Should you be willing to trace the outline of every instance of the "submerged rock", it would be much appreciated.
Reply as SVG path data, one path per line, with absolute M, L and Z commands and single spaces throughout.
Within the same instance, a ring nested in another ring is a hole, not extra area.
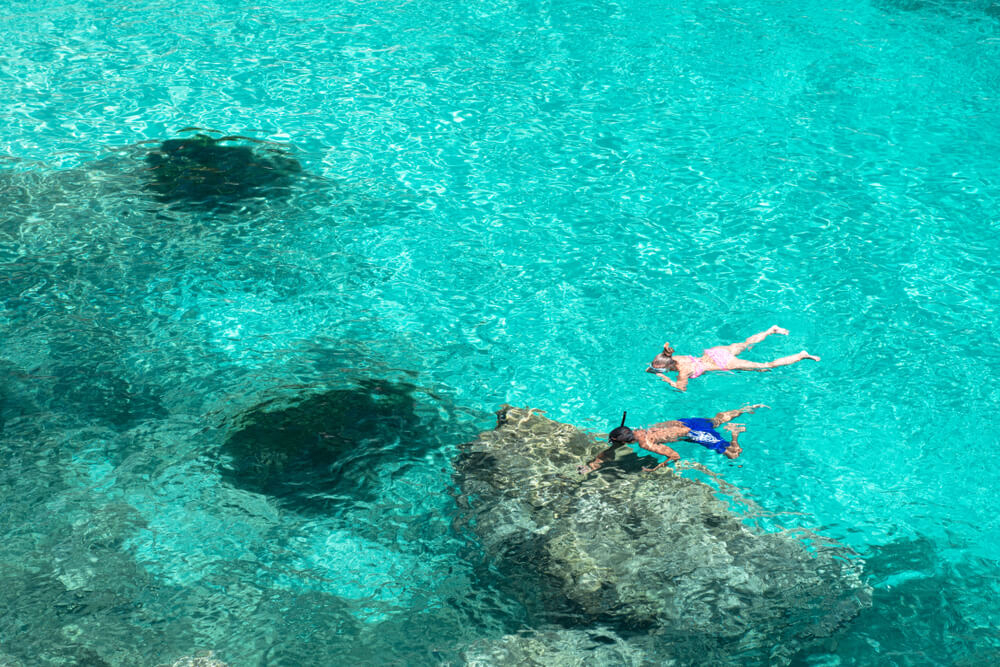
M 193 656 L 185 656 L 174 661 L 169 667 L 229 667 L 228 664 L 214 657 L 214 652 L 207 651 L 201 654 Z
M 636 455 L 630 452 L 586 479 L 576 472 L 576 465 L 591 459 L 602 447 L 591 435 L 523 409 L 506 408 L 499 413 L 497 428 L 465 446 L 455 465 L 463 502 L 468 504 L 469 524 L 527 607 L 543 609 L 555 623 L 571 628 L 603 623 L 625 634 L 656 635 L 665 655 L 684 663 L 690 660 L 784 662 L 815 639 L 830 636 L 871 603 L 870 588 L 860 580 L 860 562 L 848 549 L 817 538 L 809 542 L 788 533 L 767 533 L 751 529 L 708 485 L 668 471 L 634 474 Z
M 293 184 L 302 171 L 300 163 L 281 148 L 239 136 L 225 136 L 217 139 L 205 134 L 199 133 L 190 137 L 164 141 L 145 158 L 149 168 L 147 186 L 160 201 L 202 208 L 213 208 L 231 206 L 244 200 L 261 197 L 273 198 L 289 195 Z
M 954 544 L 941 547 L 932 539 L 919 533 L 879 545 L 872 545 L 866 556 L 865 569 L 874 588 L 872 608 L 863 611 L 851 633 L 839 640 L 836 652 L 842 655 L 869 656 L 872 646 L 911 648 L 909 664 L 903 654 L 898 664 L 949 665 L 953 667 L 976 667 L 986 665 L 1000 665 L 1000 637 L 996 605 L 983 602 L 996 599 L 998 587 L 995 562 L 976 553 L 976 549 L 956 550 Z M 823 664 L 820 659 L 813 664 Z
M 653 664 L 641 647 L 626 641 L 605 627 L 586 630 L 555 628 L 534 630 L 490 640 L 480 640 L 472 643 L 464 653 L 465 663 L 471 667 L 492 667 L 498 665 L 516 665 L 520 667 L 573 667 L 586 666 L 642 667 Z M 655 664 L 666 667 L 677 663 L 660 654 Z
M 271 496 L 297 510 L 327 512 L 342 504 L 371 501 L 385 482 L 380 476 L 385 467 L 402 466 L 449 441 L 454 442 L 466 429 L 439 416 L 447 408 L 430 400 L 418 400 L 415 387 L 405 383 L 380 380 L 363 380 L 353 385 L 307 396 L 295 401 L 262 404 L 243 413 L 235 419 L 233 430 L 221 448 L 229 461 L 222 471 L 223 478 L 235 486 Z

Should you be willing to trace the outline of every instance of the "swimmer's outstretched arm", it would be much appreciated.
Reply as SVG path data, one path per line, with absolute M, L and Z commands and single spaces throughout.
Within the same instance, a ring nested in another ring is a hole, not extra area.
M 661 444 L 655 443 L 646 433 L 637 433 L 637 438 L 636 443 L 643 449 L 665 456 L 668 460 L 661 463 L 652 469 L 643 468 L 647 471 L 655 470 L 669 463 L 680 460 L 680 455 L 673 449 Z
M 578 466 L 578 472 L 585 475 L 600 468 L 603 463 L 614 457 L 614 451 L 619 445 L 614 445 L 602 451 L 590 462 L 584 465 Z
M 665 375 L 661 374 L 657 374 L 657 377 L 663 381 L 669 384 L 674 388 L 682 392 L 686 391 L 687 385 L 688 375 L 678 371 L 678 378 L 676 382 Z

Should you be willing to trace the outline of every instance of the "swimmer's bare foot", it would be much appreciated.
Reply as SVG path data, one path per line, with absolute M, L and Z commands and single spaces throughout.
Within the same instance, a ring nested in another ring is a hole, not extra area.
M 761 404 L 755 404 L 751 405 L 747 405 L 740 408 L 738 412 L 740 414 L 750 414 L 754 413 L 758 409 L 763 408 L 770 409 L 769 405 Z
M 772 325 L 767 333 L 769 334 L 773 334 L 788 335 L 790 331 L 777 325 Z
M 820 361 L 820 357 L 809 353 L 805 350 L 802 350 L 799 354 L 802 359 L 810 359 L 814 361 Z
M 736 444 L 732 444 L 723 452 L 724 456 L 732 460 L 734 460 L 740 456 L 742 452 L 742 448 Z
M 746 431 L 746 426 L 743 424 L 730 423 L 723 426 L 723 429 L 728 430 L 731 434 L 736 435 L 742 433 Z

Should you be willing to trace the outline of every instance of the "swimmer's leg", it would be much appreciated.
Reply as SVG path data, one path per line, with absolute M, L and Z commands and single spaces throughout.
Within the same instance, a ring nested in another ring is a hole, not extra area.
M 730 444 L 722 454 L 733 461 L 740 456 L 742 452 L 742 449 L 738 442 L 738 434 L 746 430 L 744 426 L 732 424 L 734 425 L 729 425 L 732 436 Z
M 731 410 L 718 413 L 712 420 L 713 427 L 718 427 L 731 421 L 741 415 L 755 412 L 758 408 L 768 408 L 769 406 L 762 404 L 754 404 Z
M 788 335 L 788 330 L 773 324 L 768 330 L 752 335 L 743 342 L 724 346 L 735 356 L 739 354 L 745 350 L 762 341 L 768 336 L 773 334 Z
M 773 367 L 768 363 L 752 362 L 735 357 L 729 362 L 728 370 L 751 371 L 757 371 L 764 372 L 769 370 Z
M 768 362 L 766 365 L 771 368 L 790 365 L 796 363 L 805 359 L 809 359 L 815 361 L 820 361 L 820 357 L 810 354 L 805 350 L 799 351 L 799 353 Z
M 738 358 L 733 359 L 729 365 L 729 370 L 758 371 L 767 371 L 774 368 L 791 365 L 805 359 L 810 359 L 815 361 L 819 361 L 820 357 L 811 354 L 804 350 L 796 354 L 784 357 L 768 362 L 762 363 L 746 361 Z

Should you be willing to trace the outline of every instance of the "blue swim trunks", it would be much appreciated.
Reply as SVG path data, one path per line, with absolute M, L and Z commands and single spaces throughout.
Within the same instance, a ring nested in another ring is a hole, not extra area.
M 721 436 L 715 429 L 713 425 L 712 420 L 700 418 L 678 419 L 676 420 L 689 428 L 690 432 L 684 439 L 700 444 L 711 450 L 722 453 L 729 447 L 730 443 Z

